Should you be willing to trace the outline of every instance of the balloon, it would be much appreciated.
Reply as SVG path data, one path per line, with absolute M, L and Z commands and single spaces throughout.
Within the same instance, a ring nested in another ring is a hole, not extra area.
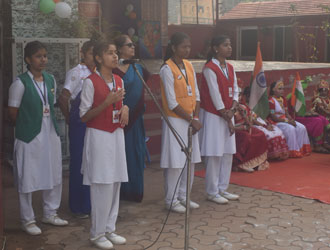
M 132 28 L 129 28 L 127 32 L 130 37 L 132 37 L 135 33 L 135 29 L 131 27 Z
M 126 8 L 128 12 L 130 12 L 134 10 L 134 6 L 132 4 L 128 4 Z
M 53 0 L 54 3 L 58 3 L 62 0 Z
M 39 4 L 39 8 L 42 13 L 47 14 L 52 12 L 53 10 L 54 12 L 55 4 L 53 1 L 54 0 L 40 0 Z
M 56 15 L 60 17 L 61 18 L 69 18 L 71 16 L 71 12 L 72 12 L 71 8 L 67 3 L 63 2 L 58 2 L 60 3 L 57 3 L 55 7 L 55 11 Z
M 136 13 L 132 11 L 131 13 L 130 11 L 129 18 L 132 19 L 136 19 L 137 15 Z

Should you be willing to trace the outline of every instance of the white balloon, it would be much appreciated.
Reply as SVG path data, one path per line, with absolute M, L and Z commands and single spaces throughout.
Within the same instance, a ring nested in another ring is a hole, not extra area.
M 127 32 L 130 37 L 132 37 L 135 33 L 135 29 L 131 27 L 132 28 L 129 28 Z
M 71 8 L 67 3 L 63 2 L 58 2 L 60 3 L 56 3 L 55 8 L 55 12 L 58 17 L 63 18 L 69 18 L 71 16 L 71 12 L 72 12 Z
M 126 8 L 128 12 L 130 12 L 134 10 L 134 6 L 132 4 L 128 4 Z

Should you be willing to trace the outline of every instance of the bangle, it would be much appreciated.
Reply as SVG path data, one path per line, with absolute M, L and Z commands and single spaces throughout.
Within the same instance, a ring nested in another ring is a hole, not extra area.
M 199 120 L 199 117 L 195 116 L 194 115 L 193 120 Z

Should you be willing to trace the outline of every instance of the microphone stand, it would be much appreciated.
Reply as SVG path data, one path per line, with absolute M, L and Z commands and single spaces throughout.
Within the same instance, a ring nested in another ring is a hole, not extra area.
M 192 143 L 192 128 L 191 124 L 189 124 L 188 133 L 188 147 L 185 146 L 179 138 L 176 133 L 167 116 L 151 91 L 149 87 L 144 80 L 140 73 L 137 69 L 135 65 L 135 63 L 132 63 L 133 68 L 142 82 L 145 88 L 160 112 L 162 117 L 170 129 L 181 148 L 181 149 L 185 154 L 187 158 L 187 172 L 186 201 L 185 224 L 185 235 L 184 250 L 188 250 L 189 248 L 189 227 L 190 205 L 190 195 L 191 175 L 191 165 Z

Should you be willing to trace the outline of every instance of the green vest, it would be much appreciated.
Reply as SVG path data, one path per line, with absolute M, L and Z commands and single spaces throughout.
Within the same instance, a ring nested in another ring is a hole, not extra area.
M 18 112 L 16 123 L 15 134 L 16 138 L 27 143 L 31 141 L 40 133 L 43 116 L 43 104 L 38 92 L 31 78 L 27 72 L 26 72 L 18 76 L 23 84 L 25 88 L 24 92 Z M 59 135 L 58 129 L 55 117 L 54 108 L 54 80 L 52 76 L 44 72 L 42 72 L 43 78 L 46 85 L 48 98 L 48 103 L 50 107 L 50 115 L 54 125 L 57 135 Z

